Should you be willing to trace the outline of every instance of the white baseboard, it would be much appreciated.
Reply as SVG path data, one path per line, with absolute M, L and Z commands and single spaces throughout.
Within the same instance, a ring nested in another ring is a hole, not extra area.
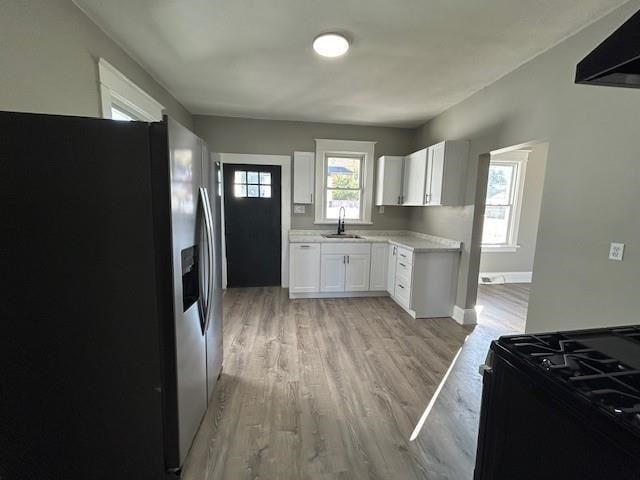
M 362 292 L 320 292 L 298 293 L 293 293 L 289 292 L 289 299 L 302 299 L 325 298 L 350 298 L 373 297 L 389 296 L 386 291 L 364 291 Z
M 532 283 L 532 272 L 481 272 L 479 276 L 479 284 L 494 284 L 517 283 Z M 486 281 L 487 277 L 490 281 Z
M 453 314 L 452 318 L 460 324 L 463 325 L 473 325 L 477 324 L 477 314 L 475 308 L 467 309 L 463 309 L 454 304 Z

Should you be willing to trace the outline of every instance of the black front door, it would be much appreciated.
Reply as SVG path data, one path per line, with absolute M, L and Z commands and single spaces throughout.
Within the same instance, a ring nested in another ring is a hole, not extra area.
M 270 286 L 281 285 L 281 170 L 279 166 L 261 165 L 224 164 L 224 190 L 225 234 L 227 265 L 227 287 Z

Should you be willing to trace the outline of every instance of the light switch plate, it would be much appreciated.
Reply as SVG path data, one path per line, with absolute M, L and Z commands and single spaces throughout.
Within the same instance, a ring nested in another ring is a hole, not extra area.
M 294 214 L 304 214 L 305 212 L 305 205 L 294 205 Z
M 625 244 L 623 243 L 611 243 L 610 245 L 609 258 L 611 260 L 622 261 L 623 259 L 624 250 Z

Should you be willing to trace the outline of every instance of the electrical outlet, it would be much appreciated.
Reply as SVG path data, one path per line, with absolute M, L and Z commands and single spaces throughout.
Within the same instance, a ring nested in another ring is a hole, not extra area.
M 611 260 L 622 261 L 623 259 L 624 250 L 625 244 L 623 243 L 611 243 L 610 245 L 609 258 Z
M 294 214 L 304 214 L 305 212 L 305 205 L 294 205 Z
M 380 214 L 384 214 L 384 206 L 379 206 L 379 212 Z

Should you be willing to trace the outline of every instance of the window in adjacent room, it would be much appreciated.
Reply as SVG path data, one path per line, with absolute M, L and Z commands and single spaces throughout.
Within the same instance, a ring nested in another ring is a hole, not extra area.
M 527 152 L 524 152 L 525 157 L 512 160 L 501 159 L 497 160 L 492 159 L 489 169 L 482 241 L 482 246 L 484 250 L 505 251 L 515 251 L 517 247 L 518 228 L 522 201 Z
M 328 140 L 316 140 L 316 188 L 315 223 L 333 223 L 337 221 L 340 209 L 344 207 L 346 223 L 357 224 L 371 223 L 373 179 L 373 162 L 375 142 Z

